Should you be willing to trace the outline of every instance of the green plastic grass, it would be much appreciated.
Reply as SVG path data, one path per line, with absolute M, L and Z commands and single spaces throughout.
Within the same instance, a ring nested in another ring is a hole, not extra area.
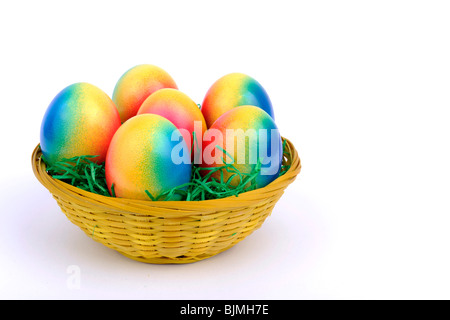
M 256 179 L 260 172 L 261 168 L 260 160 L 249 173 L 240 172 L 231 161 L 219 167 L 211 168 L 202 168 L 197 165 L 193 164 L 191 178 L 190 182 L 171 189 L 157 196 L 152 195 L 148 190 L 144 190 L 150 199 L 154 201 L 168 201 L 172 200 L 191 201 L 198 201 L 223 198 L 233 196 L 256 189 Z M 92 161 L 96 156 L 80 156 L 64 160 L 52 165 L 47 165 L 47 171 L 54 179 L 58 179 L 70 184 L 83 190 L 109 197 L 115 197 L 114 186 L 112 184 L 112 196 L 109 192 L 106 181 L 105 174 L 105 163 L 98 164 Z M 289 169 L 290 165 L 282 165 L 280 171 L 280 176 L 286 173 Z M 289 156 L 288 151 L 286 148 L 286 141 L 283 142 L 283 152 L 284 156 Z M 232 174 L 225 182 L 224 173 L 227 172 Z M 219 171 L 219 180 L 211 176 Z M 235 186 L 231 185 L 232 180 L 236 184 L 236 178 L 239 183 Z M 201 170 L 207 170 L 208 174 L 202 175 Z M 225 153 L 227 152 L 217 146 L 215 146 Z M 43 161 L 47 164 L 43 156 Z
M 256 189 L 256 179 L 261 169 L 261 163 L 258 161 L 251 173 L 242 173 L 230 162 L 219 167 L 211 168 L 202 168 L 196 165 L 192 166 L 191 182 L 176 187 L 163 193 L 155 198 L 146 190 L 147 194 L 153 201 L 162 200 L 173 200 L 180 199 L 187 201 L 197 201 L 223 198 L 231 196 L 237 196 L 241 193 Z M 232 174 L 225 182 L 224 173 L 225 171 Z M 211 176 L 218 171 L 221 178 L 217 179 Z M 238 184 L 235 186 L 231 185 L 232 180 L 235 184 L 237 178 Z M 201 170 L 208 171 L 206 174 L 202 175 Z
M 70 184 L 83 190 L 89 191 L 101 195 L 110 196 L 105 177 L 105 168 L 104 163 L 98 164 L 92 161 L 91 159 L 97 157 L 86 155 L 71 158 L 56 163 L 52 165 L 47 165 L 47 171 L 54 179 L 58 179 Z M 47 164 L 44 157 L 43 156 L 43 161 Z

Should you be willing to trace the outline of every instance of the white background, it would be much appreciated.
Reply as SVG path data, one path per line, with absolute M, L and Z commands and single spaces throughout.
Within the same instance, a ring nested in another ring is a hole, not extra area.
M 1 167 L 0 202 L 0 299 L 406 299 L 450 299 L 450 128 L 450 5 L 448 1 L 194 1 L 3 1 L 0 5 L 1 58 L 0 63 Z M 48 192 L 33 176 L 30 161 L 32 151 L 38 143 L 41 120 L 49 103 L 60 90 L 71 83 L 85 81 L 96 85 L 111 95 L 116 81 L 128 68 L 141 63 L 155 64 L 169 72 L 183 91 L 200 104 L 208 87 L 222 75 L 235 71 L 250 74 L 263 85 L 272 99 L 277 123 L 283 135 L 294 143 L 302 160 L 302 172 L 288 189 L 262 227 L 235 247 L 215 257 L 189 265 L 149 265 L 130 260 L 94 241 L 68 221 Z M 71 268 L 79 271 L 79 288 L 71 286 Z

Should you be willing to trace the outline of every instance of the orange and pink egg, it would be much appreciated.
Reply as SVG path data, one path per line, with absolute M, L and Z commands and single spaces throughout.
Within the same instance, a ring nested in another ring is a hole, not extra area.
M 157 66 L 148 64 L 141 64 L 131 68 L 124 73 L 116 83 L 113 93 L 112 98 L 118 109 L 122 123 L 136 115 L 141 105 L 147 97 L 156 91 L 163 88 L 169 88 L 178 89 L 177 85 L 172 77 L 163 69 Z
M 169 120 L 179 129 L 189 148 L 195 147 L 198 140 L 201 140 L 206 130 L 206 123 L 202 113 L 196 103 L 186 94 L 178 90 L 169 88 L 161 89 L 149 96 L 143 103 L 138 111 L 138 115 L 147 113 L 160 115 Z

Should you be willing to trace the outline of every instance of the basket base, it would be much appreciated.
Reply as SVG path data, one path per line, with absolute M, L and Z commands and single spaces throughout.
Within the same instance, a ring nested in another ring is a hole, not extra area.
M 216 254 L 212 255 L 208 255 L 193 257 L 187 258 L 189 257 L 171 258 L 164 257 L 158 258 L 148 258 L 135 256 L 124 253 L 119 251 L 120 254 L 130 259 L 140 262 L 151 264 L 188 264 L 200 261 L 218 255 Z

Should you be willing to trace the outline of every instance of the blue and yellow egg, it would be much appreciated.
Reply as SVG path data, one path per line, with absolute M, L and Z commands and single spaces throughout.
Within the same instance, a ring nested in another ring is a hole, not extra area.
M 44 158 L 48 165 L 52 165 L 59 161 L 78 156 L 98 156 L 92 160 L 98 163 L 105 161 L 106 154 L 111 140 L 114 134 L 121 124 L 119 114 L 113 102 L 107 94 L 97 87 L 89 83 L 81 82 L 66 86 L 52 101 L 48 107 L 42 121 L 40 135 L 40 145 Z
M 255 172 L 258 165 L 261 165 L 261 170 L 258 174 L 255 180 L 257 188 L 264 187 L 278 177 L 282 161 L 282 140 L 278 129 L 272 117 L 266 112 L 257 106 L 238 106 L 228 111 L 218 118 L 206 132 L 203 142 L 203 155 L 201 167 L 204 168 L 203 173 L 208 175 L 209 169 L 222 166 L 226 163 L 232 163 L 239 171 L 242 175 L 249 175 Z M 220 181 L 223 173 L 223 181 L 233 186 L 240 184 L 240 177 L 229 171 L 222 170 L 213 172 L 212 177 Z
M 176 150 L 188 149 L 184 139 L 177 140 L 172 138 L 175 131 L 179 131 L 174 124 L 162 116 L 154 114 L 143 114 L 135 116 L 124 123 L 117 131 L 112 140 L 106 158 L 105 167 L 106 181 L 111 193 L 118 197 L 145 200 L 150 200 L 148 193 L 155 198 L 175 187 L 188 183 L 191 177 L 191 165 L 188 154 L 181 154 Z
M 208 128 L 223 114 L 231 109 L 239 106 L 248 105 L 256 106 L 267 112 L 274 119 L 274 114 L 271 101 L 266 91 L 258 81 L 248 75 L 241 73 L 231 73 L 222 77 L 212 84 L 205 96 L 202 105 L 202 111 Z

